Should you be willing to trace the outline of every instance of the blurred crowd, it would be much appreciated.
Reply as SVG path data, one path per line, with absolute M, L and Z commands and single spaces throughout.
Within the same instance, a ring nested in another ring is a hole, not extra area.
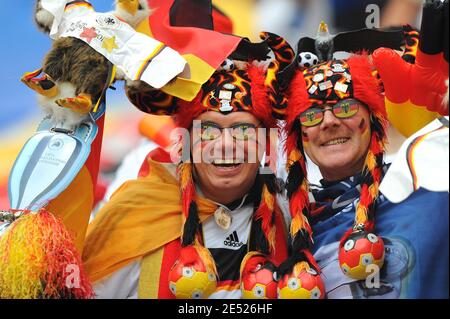
M 355 30 L 373 26 L 382 27 L 396 26 L 406 24 L 418 27 L 420 19 L 421 0 L 304 0 L 257 0 L 255 6 L 257 23 L 255 25 L 255 29 L 260 29 L 269 30 L 283 36 L 292 44 L 296 43 L 300 36 L 315 36 L 319 24 L 323 19 L 329 26 L 332 33 L 337 33 L 343 31 Z

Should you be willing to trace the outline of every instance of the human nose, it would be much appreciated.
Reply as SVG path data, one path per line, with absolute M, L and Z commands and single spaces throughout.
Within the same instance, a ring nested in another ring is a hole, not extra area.
M 332 108 L 325 108 L 323 112 L 323 119 L 320 125 L 321 129 L 327 129 L 327 128 L 340 125 L 340 121 L 334 114 L 332 110 Z
M 222 131 L 222 136 L 223 146 L 228 147 L 233 147 L 235 143 L 235 138 L 234 140 L 232 129 L 230 128 L 224 128 Z
M 221 133 L 220 140 L 219 138 L 219 143 L 216 143 L 215 147 L 220 149 L 220 150 L 225 156 L 229 155 L 232 156 L 235 146 L 235 141 L 232 135 L 232 129 L 228 128 L 224 128 Z

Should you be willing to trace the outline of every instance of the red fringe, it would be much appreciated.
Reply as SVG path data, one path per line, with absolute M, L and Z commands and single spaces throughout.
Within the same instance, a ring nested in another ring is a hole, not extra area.
M 375 225 L 373 220 L 371 221 L 367 221 L 364 226 L 365 230 L 369 232 L 372 232 L 374 228 Z
M 361 186 L 360 201 L 360 205 L 365 206 L 363 207 L 368 207 L 368 206 L 372 201 L 373 200 L 370 195 L 369 188 L 368 190 L 368 185 L 364 184 L 362 185 Z
M 264 70 L 259 67 L 250 64 L 247 69 L 247 73 L 251 82 L 251 86 L 252 106 L 253 113 L 259 120 L 263 122 L 266 128 L 276 128 L 277 124 L 276 120 L 272 115 L 272 109 L 270 99 L 269 88 L 265 84 L 266 74 Z
M 377 135 L 374 131 L 372 134 L 370 148 L 371 150 L 374 155 L 378 155 L 384 152 L 384 150 L 382 146 L 382 143 L 378 140 Z
M 292 128 L 293 123 L 298 116 L 310 106 L 309 97 L 307 90 L 306 85 L 302 71 L 297 70 L 290 84 L 288 91 L 289 100 L 288 105 L 286 112 L 286 120 L 288 128 Z
M 315 269 L 319 271 L 320 274 L 320 268 L 312 254 L 309 250 L 304 249 L 304 250 L 300 251 L 304 253 L 306 258 L 310 265 L 312 265 Z
M 308 194 L 305 192 L 299 189 L 293 195 L 290 202 L 291 216 L 293 217 L 298 213 L 302 213 L 304 207 L 306 207 L 309 203 L 308 198 Z
M 274 242 L 270 240 L 270 236 L 269 235 L 274 226 L 272 222 L 273 211 L 270 211 L 270 210 L 264 201 L 264 199 L 262 199 L 262 201 L 259 207 L 256 212 L 255 219 L 257 220 L 261 219 L 261 227 L 266 239 L 268 240 L 270 251 L 273 252 L 275 247 L 275 243 Z
M 353 228 L 351 228 L 347 230 L 342 237 L 340 241 L 340 242 L 339 246 L 342 247 L 345 243 L 347 239 L 353 231 Z
M 177 126 L 188 129 L 192 126 L 194 119 L 207 110 L 206 108 L 202 106 L 201 101 L 202 92 L 200 91 L 195 98 L 191 101 L 186 101 L 178 99 L 177 105 L 178 104 L 177 112 L 174 117 L 174 120 Z
M 367 54 L 363 54 L 361 55 L 352 55 L 347 61 L 349 65 L 352 78 L 354 97 L 369 106 L 371 112 L 382 115 L 383 119 L 387 117 L 386 110 L 382 93 L 382 89 L 377 79 L 371 74 L 375 67 L 370 61 Z
M 194 197 L 195 191 L 195 187 L 192 181 L 193 180 L 189 181 L 185 189 L 183 190 L 182 191 L 182 205 L 183 213 L 186 219 L 188 217 L 190 205 Z

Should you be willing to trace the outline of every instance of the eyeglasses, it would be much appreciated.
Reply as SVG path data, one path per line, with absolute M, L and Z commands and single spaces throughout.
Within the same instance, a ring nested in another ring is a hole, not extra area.
M 325 111 L 330 110 L 332 111 L 335 117 L 342 119 L 353 117 L 358 111 L 360 105 L 364 105 L 361 102 L 355 99 L 346 99 L 338 102 L 331 107 L 325 107 L 325 108 L 314 106 L 308 109 L 300 114 L 300 122 L 302 126 L 309 127 L 315 126 L 319 124 L 323 121 Z
M 252 123 L 238 123 L 225 128 L 221 127 L 214 123 L 210 122 L 202 122 L 200 128 L 200 137 L 202 141 L 209 141 L 214 140 L 218 138 L 222 135 L 222 131 L 225 129 L 229 129 L 233 138 L 236 140 L 248 140 L 256 136 L 256 130 L 259 126 Z

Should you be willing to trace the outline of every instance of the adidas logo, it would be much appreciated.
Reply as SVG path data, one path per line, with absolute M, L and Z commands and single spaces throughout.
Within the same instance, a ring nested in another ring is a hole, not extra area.
M 228 236 L 224 242 L 224 245 L 234 247 L 240 247 L 243 245 L 245 245 L 241 242 L 239 242 L 239 237 L 238 239 L 237 233 L 235 230 L 233 233 Z

